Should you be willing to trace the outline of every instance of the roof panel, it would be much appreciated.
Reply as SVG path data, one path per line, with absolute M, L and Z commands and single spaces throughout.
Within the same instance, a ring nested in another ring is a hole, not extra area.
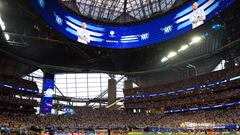
M 126 10 L 125 12 L 127 13 L 138 20 L 142 20 L 151 17 L 157 13 L 161 13 L 166 12 L 166 11 L 171 9 L 176 1 L 177 0 L 60 0 L 63 4 L 69 7 L 77 13 L 81 14 L 91 18 L 100 20 L 105 21 L 114 22 L 117 17 L 121 16 L 124 12 L 124 6 L 126 3 Z M 71 8 L 75 6 L 75 9 Z

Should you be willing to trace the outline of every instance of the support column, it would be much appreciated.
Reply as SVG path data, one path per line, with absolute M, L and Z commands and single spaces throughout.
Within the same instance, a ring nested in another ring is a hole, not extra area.
M 116 89 L 117 91 L 116 87 L 116 83 L 117 84 L 115 79 L 109 79 L 108 82 L 108 105 L 109 105 L 113 104 L 116 100 L 116 96 L 117 92 Z

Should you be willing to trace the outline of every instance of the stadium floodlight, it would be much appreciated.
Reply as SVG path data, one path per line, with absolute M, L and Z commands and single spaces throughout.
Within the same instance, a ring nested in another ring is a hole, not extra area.
M 11 38 L 10 37 L 9 34 L 6 33 L 4 34 L 7 41 Z
M 163 58 L 162 58 L 161 62 L 163 63 L 169 60 L 167 59 L 169 58 L 165 57 Z
M 185 50 L 190 46 L 188 45 L 184 45 L 177 51 L 180 52 L 181 52 Z
M 4 23 L 1 17 L 0 18 L 0 24 Z
M 2 30 L 4 31 L 6 28 L 6 27 L 1 17 L 0 18 L 0 25 Z
M 170 52 L 167 57 L 167 58 L 171 58 L 177 55 L 177 53 L 175 52 Z
M 190 45 L 195 44 L 201 41 L 203 39 L 199 36 L 195 36 L 197 37 L 193 37 L 191 42 Z
M 0 25 L 2 30 L 4 31 L 6 28 L 5 24 L 3 23 L 1 24 Z

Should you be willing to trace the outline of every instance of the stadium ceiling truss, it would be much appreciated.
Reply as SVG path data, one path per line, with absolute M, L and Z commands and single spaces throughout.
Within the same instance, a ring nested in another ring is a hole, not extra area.
M 135 20 L 137 21 L 149 18 L 153 16 L 153 15 L 160 14 L 164 13 L 172 8 L 176 2 L 176 0 L 60 0 L 64 5 L 73 10 L 78 14 L 89 17 L 93 19 L 98 20 L 110 22 L 117 22 L 118 18 L 122 16 L 128 16 L 132 18 L 132 20 L 125 20 L 125 22 Z

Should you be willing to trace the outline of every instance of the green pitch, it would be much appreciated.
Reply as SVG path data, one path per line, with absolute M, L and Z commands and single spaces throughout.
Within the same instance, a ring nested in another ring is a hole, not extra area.
M 136 133 L 131 133 L 129 134 L 113 134 L 116 135 L 193 135 L 193 133 L 188 133 L 190 134 L 185 133 L 181 134 L 180 133 L 174 134 L 150 134 Z M 233 134 L 213 134 L 216 135 L 235 135 Z M 199 133 L 197 134 L 195 135 L 204 135 Z

